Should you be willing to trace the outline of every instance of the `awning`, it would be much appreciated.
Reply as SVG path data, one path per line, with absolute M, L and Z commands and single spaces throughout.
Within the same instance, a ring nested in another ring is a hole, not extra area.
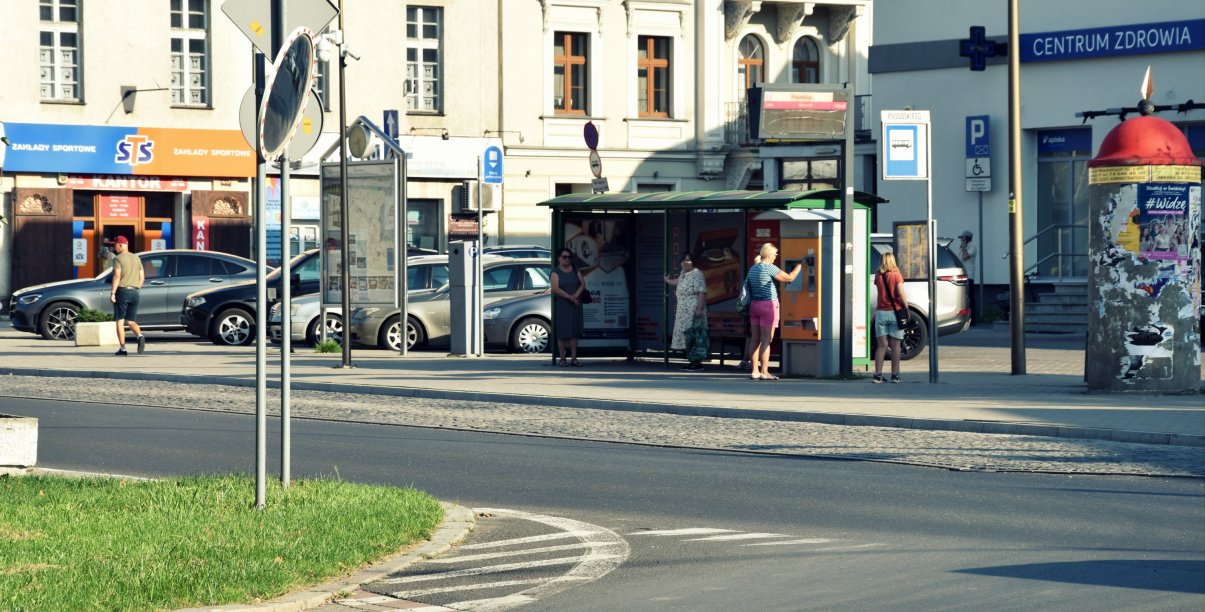
M 627 211 L 689 209 L 756 209 L 772 210 L 800 208 L 805 209 L 839 209 L 842 204 L 842 193 L 835 188 L 807 191 L 748 191 L 742 190 L 636 193 L 613 193 L 597 194 L 577 193 L 565 195 L 538 203 L 556 210 L 623 210 Z M 888 201 L 884 198 L 868 193 L 855 191 L 854 204 L 869 208 Z

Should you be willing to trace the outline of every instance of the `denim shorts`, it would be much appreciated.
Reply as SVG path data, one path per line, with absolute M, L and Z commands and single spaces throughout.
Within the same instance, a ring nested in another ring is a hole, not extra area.
M 876 337 L 889 337 L 902 340 L 904 337 L 904 332 L 899 328 L 894 311 L 881 310 L 875 311 L 874 324 L 874 333 Z
M 137 310 L 140 299 L 140 290 L 130 287 L 119 287 L 116 293 L 114 305 L 114 320 L 126 320 L 137 321 Z

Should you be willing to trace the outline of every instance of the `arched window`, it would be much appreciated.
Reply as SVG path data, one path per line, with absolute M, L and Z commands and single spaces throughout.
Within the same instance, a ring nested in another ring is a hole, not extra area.
M 791 72 L 791 80 L 795 83 L 820 83 L 820 57 L 817 44 L 814 39 L 805 36 L 798 39 L 794 46 Z
M 764 82 L 764 73 L 765 57 L 764 46 L 761 40 L 753 35 L 747 35 L 741 41 L 738 48 L 738 81 L 744 84 L 740 93 L 743 97 L 745 90 L 758 84 Z

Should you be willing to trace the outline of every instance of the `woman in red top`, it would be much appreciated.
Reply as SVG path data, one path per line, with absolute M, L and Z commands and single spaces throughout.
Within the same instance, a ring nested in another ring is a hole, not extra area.
M 877 300 L 874 321 L 874 329 L 877 345 L 875 356 L 875 366 L 874 383 L 885 383 L 882 373 L 883 362 L 886 351 L 890 348 L 892 371 L 891 382 L 900 383 L 900 343 L 904 336 L 904 332 L 898 325 L 895 314 L 896 310 L 908 308 L 904 288 L 904 281 L 892 253 L 884 253 L 881 258 L 881 264 L 876 273 L 874 282 L 877 290 Z

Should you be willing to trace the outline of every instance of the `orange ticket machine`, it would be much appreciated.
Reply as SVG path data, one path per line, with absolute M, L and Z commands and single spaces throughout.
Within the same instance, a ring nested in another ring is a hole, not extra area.
M 778 220 L 780 229 L 779 267 L 788 272 L 800 264 L 801 270 L 795 280 L 782 286 L 780 296 L 782 371 L 788 375 L 809 376 L 832 376 L 840 373 L 841 331 L 841 228 L 840 211 L 828 209 L 795 209 L 761 212 L 757 220 Z M 853 295 L 848 298 L 852 303 L 854 315 L 853 330 L 854 359 L 865 359 L 868 354 L 867 337 L 867 266 L 866 247 L 852 249 L 854 256 L 849 264 L 855 279 Z M 864 245 L 869 236 L 866 210 L 854 209 L 854 240 Z
M 789 272 L 797 265 L 802 266 L 799 276 L 792 282 L 785 285 L 780 300 L 780 313 L 782 322 L 781 337 L 785 340 L 795 340 L 818 341 L 822 335 L 819 326 L 821 311 L 821 289 L 819 280 L 822 275 L 823 264 L 819 237 L 798 237 L 796 238 L 783 238 L 780 249 L 781 267 Z

